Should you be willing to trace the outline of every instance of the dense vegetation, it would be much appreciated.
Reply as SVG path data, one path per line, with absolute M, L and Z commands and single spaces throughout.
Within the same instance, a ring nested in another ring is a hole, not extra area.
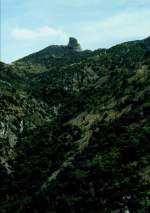
M 37 53 L 28 56 L 10 65 L 1 63 L 0 80 L 0 180 L 0 213 L 26 213 L 33 212 L 58 213 L 62 212 L 69 213 L 121 213 L 128 209 L 132 213 L 148 213 L 150 209 L 150 37 L 144 40 L 124 43 L 108 49 L 99 49 L 95 51 L 77 51 L 66 46 L 51 46 Z

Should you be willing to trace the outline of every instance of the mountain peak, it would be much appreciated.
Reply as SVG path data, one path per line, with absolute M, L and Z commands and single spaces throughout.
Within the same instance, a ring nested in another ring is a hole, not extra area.
M 73 37 L 70 37 L 69 39 L 68 48 L 73 50 L 76 51 L 81 51 L 82 50 L 80 44 L 79 44 L 77 39 Z

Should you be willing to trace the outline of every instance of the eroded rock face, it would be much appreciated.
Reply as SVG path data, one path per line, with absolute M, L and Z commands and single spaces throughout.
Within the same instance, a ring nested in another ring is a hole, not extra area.
M 13 158 L 13 154 L 14 148 L 17 142 L 18 137 L 15 131 L 15 126 L 12 125 L 12 120 L 8 120 L 4 122 L 0 122 L 0 165 L 3 165 L 7 172 L 8 173 L 12 172 L 11 171 L 11 169 L 8 163 L 9 159 Z
M 82 51 L 80 44 L 79 44 L 77 39 L 72 37 L 69 38 L 68 48 L 73 50 L 76 51 Z

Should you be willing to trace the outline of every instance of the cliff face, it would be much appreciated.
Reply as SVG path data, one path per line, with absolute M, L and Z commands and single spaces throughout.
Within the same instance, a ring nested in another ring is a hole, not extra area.
M 148 52 L 150 45 L 149 38 L 141 41 L 127 42 L 108 49 L 99 49 L 95 51 L 73 51 L 80 46 L 75 38 L 71 38 L 68 46 L 52 46 L 19 60 L 11 65 L 0 63 L 0 180 L 0 211 L 6 213 L 51 212 L 58 213 L 62 212 L 71 213 L 92 213 L 123 212 L 126 206 L 132 213 L 149 212 L 150 156 L 150 132 L 150 58 Z

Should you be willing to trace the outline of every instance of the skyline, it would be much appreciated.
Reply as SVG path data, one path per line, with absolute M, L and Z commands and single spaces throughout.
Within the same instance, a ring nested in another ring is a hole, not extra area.
M 54 2 L 50 0 L 25 0 L 27 1 L 13 0 L 13 5 L 11 0 L 1 0 L 1 60 L 6 63 L 9 63 L 20 58 L 53 44 L 61 45 L 66 45 L 70 36 L 76 37 L 81 45 L 83 49 L 90 49 L 107 48 L 119 43 L 132 40 L 143 39 L 150 35 L 150 0 L 145 0 L 141 2 L 140 0 L 133 0 L 132 2 L 128 0 L 117 0 L 114 4 L 114 0 L 105 0 L 105 3 L 101 0 L 78 0 L 74 1 L 64 0 L 61 1 L 57 0 Z

